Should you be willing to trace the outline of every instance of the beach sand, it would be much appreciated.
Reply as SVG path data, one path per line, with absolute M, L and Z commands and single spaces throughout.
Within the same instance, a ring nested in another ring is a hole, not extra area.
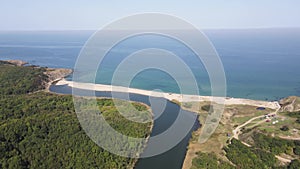
M 100 84 L 86 83 L 82 83 L 70 81 L 67 81 L 66 79 L 62 79 L 55 84 L 56 85 L 67 85 L 67 86 L 76 88 L 81 89 L 99 91 L 106 91 L 110 92 L 112 91 L 117 92 L 121 92 L 139 94 L 149 96 L 158 97 L 162 97 L 167 99 L 171 101 L 175 100 L 179 102 L 199 102 L 197 101 L 215 102 L 220 104 L 224 103 L 226 105 L 250 105 L 260 107 L 264 107 L 273 109 L 277 109 L 280 105 L 276 102 L 272 102 L 256 100 L 245 99 L 239 98 L 235 98 L 207 96 L 190 95 L 171 93 L 165 93 L 157 91 L 153 91 L 131 88 L 130 88 L 119 86 L 106 85 Z

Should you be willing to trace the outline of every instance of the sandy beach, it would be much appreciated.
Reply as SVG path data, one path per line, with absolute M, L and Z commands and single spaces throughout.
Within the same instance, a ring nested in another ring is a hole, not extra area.
M 56 85 L 68 85 L 66 86 L 82 89 L 98 91 L 108 91 L 121 92 L 138 94 L 156 97 L 162 97 L 167 99 L 171 101 L 174 100 L 181 102 L 186 102 L 207 101 L 213 101 L 219 103 L 225 102 L 223 103 L 226 105 L 250 105 L 260 107 L 264 107 L 274 109 L 276 109 L 281 106 L 277 102 L 273 102 L 254 100 L 238 98 L 225 98 L 209 96 L 186 95 L 185 95 L 173 93 L 165 93 L 157 91 L 151 91 L 139 89 L 123 87 L 121 86 L 117 86 L 98 84 L 86 83 L 82 83 L 70 81 L 65 80 L 67 79 L 62 79 L 55 84 Z

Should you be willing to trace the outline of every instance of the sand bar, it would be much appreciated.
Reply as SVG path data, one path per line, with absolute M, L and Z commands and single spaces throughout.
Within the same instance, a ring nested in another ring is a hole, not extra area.
M 167 99 L 171 101 L 172 100 L 176 100 L 180 102 L 185 102 L 206 101 L 213 101 L 219 103 L 225 102 L 223 103 L 226 105 L 250 105 L 260 107 L 264 107 L 273 109 L 277 109 L 281 106 L 277 102 L 273 102 L 254 100 L 238 98 L 226 98 L 210 96 L 204 96 L 190 95 L 171 93 L 165 93 L 157 91 L 153 91 L 131 88 L 130 88 L 119 86 L 106 85 L 100 84 L 86 83 L 82 83 L 78 82 L 68 81 L 66 79 L 62 79 L 55 84 L 56 85 L 67 85 L 67 86 L 76 88 L 81 89 L 99 91 L 106 91 L 110 92 L 112 91 L 117 92 L 121 92 L 138 94 L 156 97 L 162 97 Z

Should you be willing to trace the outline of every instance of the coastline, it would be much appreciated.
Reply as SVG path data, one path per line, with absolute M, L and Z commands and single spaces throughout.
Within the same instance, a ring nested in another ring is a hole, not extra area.
M 49 92 L 49 90 L 50 86 L 54 84 L 54 83 L 59 81 L 70 75 L 73 71 L 72 69 L 60 68 L 46 68 L 46 70 L 44 74 L 48 76 L 48 82 L 46 82 L 44 83 L 45 89 L 45 91 Z
M 68 76 L 73 72 L 71 69 L 57 68 L 45 68 L 44 74 L 48 76 L 48 80 L 44 80 L 43 84 L 45 88 L 43 91 L 53 93 L 48 89 L 52 85 L 64 85 L 75 88 L 90 90 L 109 92 L 118 92 L 138 94 L 146 96 L 162 97 L 170 101 L 175 103 L 177 102 L 179 106 L 183 109 L 185 109 L 182 103 L 189 102 L 210 102 L 214 100 L 214 99 L 219 97 L 208 96 L 186 95 L 179 94 L 175 93 L 165 93 L 156 91 L 152 91 L 140 89 L 131 88 L 119 86 L 108 85 L 87 83 L 81 83 L 69 81 L 64 78 Z M 279 104 L 285 104 L 278 101 L 270 102 L 271 101 L 250 100 L 252 99 L 235 98 L 223 97 L 225 105 L 233 105 L 231 106 L 240 105 L 248 105 L 260 107 L 264 107 L 272 109 L 277 109 L 281 108 Z M 186 151 L 185 158 L 182 165 L 183 168 L 189 168 L 189 164 L 191 164 L 194 156 L 187 157 L 190 151 L 190 141 L 186 147 Z M 153 120 L 149 127 L 150 131 L 147 136 L 145 144 L 143 146 L 143 151 L 146 148 L 154 125 Z M 134 161 L 130 167 L 134 168 L 142 152 L 138 156 Z M 140 103 L 142 104 L 149 108 L 148 104 Z M 285 137 L 281 139 L 291 139 Z M 18 65 L 14 64 L 17 66 L 25 66 L 23 65 Z M 153 112 L 151 112 L 151 113 L 153 117 Z M 187 110 L 193 112 L 193 111 L 186 109 Z
M 56 80 L 56 84 L 54 85 L 66 85 L 70 87 L 74 87 L 75 88 L 88 90 L 101 91 L 112 92 L 112 91 L 116 92 L 131 93 L 144 95 L 149 96 L 158 97 L 162 97 L 170 101 L 187 102 L 206 102 L 217 101 L 224 102 L 225 105 L 250 105 L 259 107 L 263 107 L 273 109 L 277 109 L 278 107 L 278 102 L 276 101 L 271 102 L 269 101 L 252 100 L 248 99 L 238 98 L 227 98 L 229 97 L 224 98 L 211 96 L 189 95 L 172 93 L 165 93 L 156 91 L 142 90 L 144 89 L 129 88 L 120 86 L 116 86 L 99 84 L 85 83 L 69 81 L 63 78 Z
M 129 93 L 139 94 L 149 96 L 166 98 L 168 100 L 174 102 L 205 102 L 203 101 L 210 102 L 215 101 L 215 102 L 219 101 L 225 105 L 250 105 L 260 107 L 264 107 L 274 109 L 278 109 L 278 101 L 272 101 L 274 102 L 269 101 L 255 100 L 241 98 L 225 97 L 206 96 L 194 95 L 181 94 L 173 93 L 165 93 L 156 91 L 152 91 L 140 89 L 109 85 L 100 84 L 86 83 L 75 82 L 66 80 L 65 77 L 69 76 L 73 71 L 72 69 L 60 68 L 47 68 L 45 73 L 48 77 L 48 82 L 45 82 L 45 89 L 48 93 L 50 85 L 65 85 L 76 88 L 90 90 L 101 91 L 112 92 L 110 91 Z M 20 60 L 7 60 L 5 61 L 18 66 L 23 66 L 30 63 Z
M 81 83 L 69 81 L 63 78 L 58 80 L 55 85 L 65 85 L 76 88 L 81 89 L 89 90 L 102 91 L 110 92 L 112 91 L 116 92 L 131 93 L 157 97 L 162 97 L 174 103 L 179 103 L 180 108 L 185 109 L 180 103 L 189 102 L 211 102 L 215 98 L 212 96 L 206 96 L 188 95 L 184 95 L 173 93 L 166 93 L 154 91 L 145 90 L 125 87 L 99 84 L 85 83 Z M 281 107 L 277 101 L 271 102 L 266 101 L 254 100 L 239 98 L 223 98 L 224 105 L 249 105 L 259 107 L 263 107 L 273 109 L 278 109 Z M 192 161 L 195 156 L 195 154 L 191 151 L 190 140 L 186 148 L 185 158 L 183 162 L 182 167 L 184 169 L 190 168 L 192 164 Z M 199 113 L 189 110 L 187 110 L 197 114 Z M 199 129 L 198 129 L 193 132 L 199 132 Z

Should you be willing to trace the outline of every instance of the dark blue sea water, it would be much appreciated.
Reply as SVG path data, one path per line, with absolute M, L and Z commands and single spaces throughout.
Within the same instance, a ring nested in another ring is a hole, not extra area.
M 223 63 L 227 80 L 227 95 L 230 97 L 236 97 L 265 100 L 273 100 L 292 95 L 300 96 L 300 71 L 298 71 L 300 63 L 300 29 L 255 29 L 253 30 L 212 30 L 204 31 L 215 47 Z M 0 32 L 0 59 L 4 60 L 9 59 L 19 59 L 27 61 L 31 64 L 50 67 L 60 67 L 73 68 L 77 57 L 82 47 L 93 31 L 58 31 L 54 32 Z M 159 47 L 173 52 L 180 56 L 191 68 L 197 80 L 201 95 L 210 95 L 210 83 L 206 72 L 202 64 L 192 52 L 177 41 L 169 38 L 158 36 L 145 35 L 139 37 L 131 38 L 119 44 L 110 52 L 107 55 L 100 67 L 96 81 L 98 83 L 110 84 L 110 81 L 116 67 L 127 55 L 140 49 Z M 152 69 L 141 72 L 132 80 L 131 87 L 146 89 L 160 89 L 166 92 L 180 92 L 176 82 L 171 76 L 164 72 Z M 182 76 L 180 80 L 184 80 L 184 76 Z

